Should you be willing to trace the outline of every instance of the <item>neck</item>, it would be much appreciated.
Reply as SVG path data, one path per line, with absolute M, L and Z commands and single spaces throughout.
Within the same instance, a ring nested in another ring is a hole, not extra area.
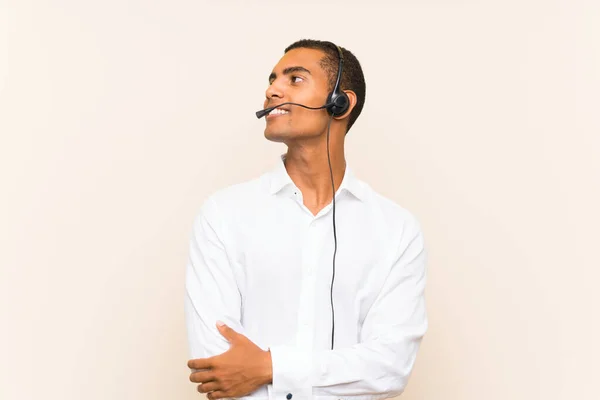
M 333 193 L 327 151 L 327 144 L 326 139 L 312 145 L 302 144 L 289 144 L 285 159 L 285 166 L 289 176 L 303 194 L 304 204 L 315 214 L 332 201 Z M 344 152 L 343 140 L 335 140 L 335 136 L 331 134 L 329 150 L 336 192 L 341 184 L 346 170 L 346 162 Z

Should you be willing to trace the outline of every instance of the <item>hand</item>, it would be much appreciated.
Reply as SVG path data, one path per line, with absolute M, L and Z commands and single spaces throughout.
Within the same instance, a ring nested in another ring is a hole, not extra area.
M 224 324 L 217 323 L 217 329 L 230 343 L 230 349 L 222 354 L 209 358 L 188 360 L 189 369 L 197 369 L 205 371 L 193 372 L 190 376 L 190 382 L 200 383 L 197 390 L 202 393 L 208 393 L 207 397 L 211 400 L 229 397 L 238 397 L 245 396 L 253 392 L 263 385 L 271 383 L 272 379 L 272 365 L 270 351 L 264 351 L 246 337 Z

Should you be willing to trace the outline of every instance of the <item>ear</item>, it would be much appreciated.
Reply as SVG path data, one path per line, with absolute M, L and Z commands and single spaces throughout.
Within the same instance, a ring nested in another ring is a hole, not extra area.
M 357 101 L 357 96 L 355 92 L 351 90 L 343 90 L 343 92 L 347 95 L 349 102 L 348 110 L 342 115 L 337 117 L 334 117 L 334 119 L 339 120 L 345 119 L 349 116 L 353 109 L 356 105 Z

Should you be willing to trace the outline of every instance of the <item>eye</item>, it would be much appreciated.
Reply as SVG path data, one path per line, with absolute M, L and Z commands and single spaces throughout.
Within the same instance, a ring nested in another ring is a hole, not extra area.
M 302 77 L 298 76 L 292 76 L 291 79 L 292 83 L 298 83 L 303 81 L 304 79 Z

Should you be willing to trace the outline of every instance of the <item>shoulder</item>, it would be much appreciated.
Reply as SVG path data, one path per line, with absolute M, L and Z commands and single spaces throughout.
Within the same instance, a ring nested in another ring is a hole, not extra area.
M 236 183 L 219 189 L 213 192 L 205 199 L 201 205 L 199 213 L 207 218 L 218 218 L 221 220 L 228 216 L 233 216 L 242 210 L 246 210 L 254 204 L 261 201 L 267 191 L 268 180 L 266 179 L 267 175 L 266 173 L 255 178 L 245 181 Z
M 397 201 L 396 201 L 370 188 L 366 192 L 371 216 L 374 220 L 373 227 L 378 230 L 377 235 L 381 244 L 387 253 L 392 266 L 412 264 L 409 270 L 420 275 L 424 271 L 427 251 L 426 242 L 420 221 L 416 214 Z
M 421 224 L 419 219 L 415 213 L 407 208 L 400 202 L 386 196 L 372 188 L 369 184 L 361 181 L 365 200 L 372 218 L 376 220 L 390 236 L 397 236 L 399 233 L 403 238 L 410 237 L 414 237 L 421 234 Z

